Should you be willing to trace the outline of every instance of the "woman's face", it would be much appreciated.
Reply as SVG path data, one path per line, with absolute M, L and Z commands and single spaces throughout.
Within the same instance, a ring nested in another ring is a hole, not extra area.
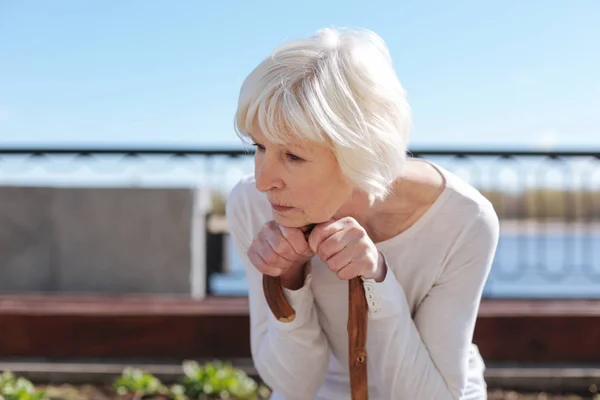
M 262 133 L 256 131 L 251 134 L 256 147 L 255 164 L 255 177 L 257 189 L 266 194 L 272 208 L 274 220 L 281 225 L 292 227 L 300 227 L 313 223 L 323 222 L 334 216 L 351 197 L 353 191 L 349 183 L 344 179 L 334 154 L 328 146 L 312 142 L 310 143 L 292 140 L 284 146 L 268 142 Z

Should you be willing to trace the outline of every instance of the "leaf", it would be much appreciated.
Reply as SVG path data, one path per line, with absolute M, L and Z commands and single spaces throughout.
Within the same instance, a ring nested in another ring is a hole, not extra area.
M 237 400 L 257 400 L 260 398 L 268 398 L 270 391 L 264 386 L 259 386 L 257 382 L 246 374 L 243 370 L 236 368 L 229 362 L 224 362 L 217 360 L 200 365 L 197 362 L 188 360 L 183 362 L 184 377 L 179 384 L 184 390 L 186 396 L 190 399 L 196 399 L 213 398 Z

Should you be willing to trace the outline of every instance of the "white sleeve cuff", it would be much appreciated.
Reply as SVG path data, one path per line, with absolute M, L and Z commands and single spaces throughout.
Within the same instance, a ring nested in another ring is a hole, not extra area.
M 406 304 L 406 298 L 403 288 L 397 279 L 391 267 L 385 258 L 382 252 L 387 269 L 385 279 L 381 282 L 377 282 L 373 279 L 362 279 L 366 298 L 371 318 L 378 319 L 387 318 L 401 314 L 402 304 Z
M 305 278 L 303 286 L 297 290 L 293 290 L 283 287 L 283 293 L 291 307 L 295 310 L 295 319 L 289 322 L 283 322 L 278 320 L 269 309 L 269 317 L 271 322 L 278 330 L 285 331 L 290 331 L 306 324 L 310 320 L 314 307 L 314 297 L 311 288 L 312 274 L 307 274 Z

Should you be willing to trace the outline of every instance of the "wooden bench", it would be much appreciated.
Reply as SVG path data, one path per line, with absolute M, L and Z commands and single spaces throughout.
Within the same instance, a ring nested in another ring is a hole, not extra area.
M 187 296 L 83 296 L 2 295 L 0 299 L 0 358 L 15 357 L 43 357 L 57 359 L 90 358 L 133 358 L 172 361 L 193 357 L 221 357 L 226 358 L 245 357 L 249 354 L 248 337 L 249 333 L 247 303 L 245 298 L 210 298 L 200 301 Z
M 132 358 L 143 360 L 163 360 L 167 362 L 178 362 L 187 358 L 250 358 L 248 304 L 246 297 L 209 297 L 203 300 L 196 300 L 187 296 L 144 295 L 110 296 L 76 295 L 0 295 L 0 358 L 101 359 L 115 359 Z M 596 343 L 600 333 L 600 300 L 513 300 L 483 299 L 473 339 L 488 363 L 552 363 L 556 362 L 593 363 L 600 359 L 600 346 Z

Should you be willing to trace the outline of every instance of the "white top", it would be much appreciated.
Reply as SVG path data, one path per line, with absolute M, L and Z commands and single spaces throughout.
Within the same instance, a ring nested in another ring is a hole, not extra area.
M 363 281 L 369 306 L 367 341 L 369 400 L 409 399 L 413 400 L 486 399 L 486 385 L 483 377 L 484 365 L 472 338 L 483 289 L 491 267 L 499 235 L 499 222 L 491 203 L 471 186 L 452 173 L 436 165 L 446 180 L 446 187 L 428 211 L 413 226 L 396 236 L 376 244 L 386 259 L 388 270 L 385 280 L 380 283 Z M 348 310 L 348 283 L 337 278 L 316 255 L 312 260 L 312 270 L 307 276 L 303 287 L 295 291 L 284 289 L 285 294 L 296 313 L 296 319 L 289 323 L 280 322 L 273 316 L 263 294 L 262 274 L 253 267 L 246 254 L 252 240 L 266 222 L 274 218 L 265 194 L 256 190 L 254 178 L 250 176 L 241 180 L 230 193 L 226 208 L 229 232 L 246 269 L 249 294 L 252 356 L 259 375 L 274 391 L 273 399 L 297 399 L 342 400 L 350 399 L 349 389 L 347 320 Z

